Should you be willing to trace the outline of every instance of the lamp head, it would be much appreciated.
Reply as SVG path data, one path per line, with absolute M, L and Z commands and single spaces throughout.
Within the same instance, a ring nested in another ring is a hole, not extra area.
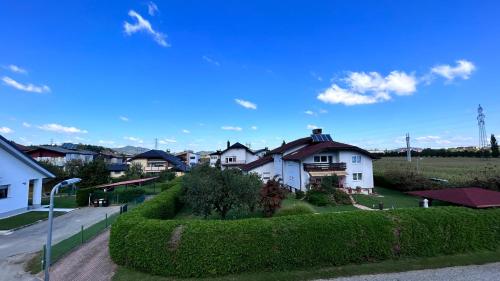
M 62 182 L 61 185 L 62 186 L 72 185 L 77 183 L 81 181 L 81 179 L 79 178 L 70 178 L 72 179 L 68 179 Z

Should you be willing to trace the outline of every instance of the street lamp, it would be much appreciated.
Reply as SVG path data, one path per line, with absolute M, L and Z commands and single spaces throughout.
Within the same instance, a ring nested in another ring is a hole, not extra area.
M 53 220 L 54 194 L 58 192 L 59 188 L 64 187 L 76 184 L 82 180 L 79 178 L 72 178 L 67 180 L 66 180 L 59 183 L 52 188 L 50 195 L 50 199 L 48 224 L 48 228 L 47 241 L 44 262 L 45 268 L 45 272 L 44 280 L 49 281 L 49 273 L 51 253 L 52 228 Z

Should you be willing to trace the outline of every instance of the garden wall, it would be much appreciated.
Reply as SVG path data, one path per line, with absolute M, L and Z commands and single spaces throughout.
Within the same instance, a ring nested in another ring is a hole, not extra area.
M 496 249 L 500 242 L 500 210 L 476 210 L 454 207 L 423 209 L 411 209 L 381 212 L 366 212 L 360 211 L 337 213 L 289 216 L 266 219 L 248 219 L 227 221 L 213 220 L 172 220 L 179 207 L 179 198 L 182 192 L 182 186 L 178 183 L 154 198 L 125 215 L 121 216 L 111 229 L 110 251 L 112 258 L 116 263 L 154 274 L 168 276 L 192 277 L 213 276 L 247 271 L 282 270 L 311 266 L 343 265 L 349 263 L 368 262 L 393 258 L 431 256 L 487 249 Z

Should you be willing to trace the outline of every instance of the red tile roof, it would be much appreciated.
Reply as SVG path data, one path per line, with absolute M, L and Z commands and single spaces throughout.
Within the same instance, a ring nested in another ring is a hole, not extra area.
M 281 146 L 270 151 L 269 154 L 275 154 L 282 153 L 296 146 L 301 145 L 308 144 L 312 142 L 312 141 L 311 137 L 306 137 L 304 138 L 298 139 Z
M 322 142 L 309 145 L 291 153 L 284 156 L 282 160 L 300 160 L 315 153 L 326 150 L 347 150 L 356 151 L 360 153 L 364 154 L 372 158 L 375 158 L 372 154 L 365 150 L 355 146 L 347 144 L 337 142 L 333 141 L 329 141 L 327 142 Z
M 269 155 L 264 157 L 249 163 L 241 167 L 241 170 L 245 171 L 249 171 L 255 168 L 271 162 L 273 161 L 273 157 Z
M 409 192 L 407 193 L 409 194 L 426 198 L 439 200 L 459 205 L 470 207 L 477 208 L 500 207 L 500 192 L 474 187 L 468 188 L 451 188 L 436 190 L 417 191 Z

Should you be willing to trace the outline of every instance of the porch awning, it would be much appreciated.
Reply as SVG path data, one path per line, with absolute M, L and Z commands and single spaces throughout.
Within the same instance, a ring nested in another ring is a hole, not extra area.
M 346 171 L 313 171 L 309 172 L 310 176 L 315 177 L 331 176 L 334 175 L 341 176 L 345 176 L 347 175 Z

